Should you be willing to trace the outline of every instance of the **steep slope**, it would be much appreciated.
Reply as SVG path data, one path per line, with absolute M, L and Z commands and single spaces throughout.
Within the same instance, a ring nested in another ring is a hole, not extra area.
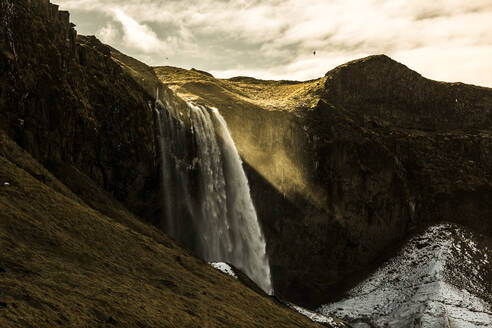
M 148 102 L 154 98 L 126 71 L 111 57 L 111 49 L 92 37 L 78 36 L 69 20 L 68 12 L 58 10 L 58 6 L 43 0 L 1 0 L 0 55 L 0 126 L 18 143 L 44 165 L 57 172 L 68 176 L 57 176 L 63 181 L 71 181 L 71 173 L 77 170 L 85 174 L 137 213 L 154 221 L 159 217 L 158 203 L 159 185 L 153 182 L 158 180 L 158 166 L 153 126 L 153 114 L 148 107 Z
M 492 90 L 487 88 L 428 80 L 384 55 L 377 55 L 351 62 L 336 68 L 317 80 L 303 82 L 265 81 L 242 77 L 226 80 L 171 67 L 156 67 L 155 71 L 160 79 L 184 98 L 218 108 L 226 120 L 246 166 L 256 208 L 265 231 L 272 264 L 272 274 L 277 295 L 305 305 L 315 305 L 344 292 L 387 256 L 387 250 L 397 245 L 413 230 L 428 222 L 449 221 L 480 229 L 486 234 L 492 234 L 492 221 L 484 219 L 491 217 L 492 185 L 492 155 L 491 132 Z
M 489 327 L 492 323 L 492 301 L 490 292 L 492 288 L 492 270 L 490 260 L 492 253 L 492 238 L 469 231 L 463 227 L 447 224 L 440 224 L 428 228 L 408 241 L 397 255 L 360 284 L 350 291 L 344 300 L 321 307 L 320 312 L 346 318 L 356 327 L 406 327 L 415 326 L 424 328 L 431 327 L 458 327 L 462 328 Z
M 0 327 L 65 327 L 69 326 L 88 327 L 103 326 L 138 327 L 312 327 L 318 326 L 293 311 L 279 305 L 244 286 L 234 279 L 215 270 L 205 263 L 189 255 L 162 233 L 142 223 L 127 211 L 120 209 L 115 217 L 109 217 L 90 207 L 67 188 L 4 134 L 0 132 L 0 248 Z M 105 193 L 94 186 L 93 193 Z

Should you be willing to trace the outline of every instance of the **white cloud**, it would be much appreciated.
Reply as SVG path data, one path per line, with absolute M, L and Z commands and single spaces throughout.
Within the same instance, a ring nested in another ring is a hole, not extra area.
M 118 29 L 117 29 L 113 24 L 109 23 L 106 25 L 97 32 L 96 35 L 101 41 L 108 44 L 112 44 L 118 41 L 119 37 L 120 37 Z
M 146 54 L 153 53 L 151 52 L 158 53 L 164 52 L 166 48 L 166 44 L 160 40 L 154 31 L 147 26 L 139 23 L 119 9 L 114 9 L 113 12 L 114 16 L 122 25 L 124 33 L 123 36 L 123 41 L 127 47 L 140 51 Z
M 103 22 L 98 34 L 111 44 L 139 58 L 150 58 L 152 64 L 169 64 L 188 67 L 195 67 L 221 74 L 231 74 L 235 72 L 264 78 L 307 79 L 322 76 L 328 68 L 363 54 L 385 53 L 416 69 L 425 76 L 443 80 L 459 80 L 471 83 L 492 85 L 488 76 L 492 76 L 492 69 L 487 58 L 492 42 L 492 2 L 488 0 L 413 0 L 314 0 L 302 2 L 297 0 L 200 0 L 125 0 L 58 0 L 65 9 L 106 14 L 110 22 Z M 121 24 L 121 34 L 114 31 L 115 24 Z M 312 56 L 312 50 L 317 50 L 317 56 Z M 163 58 L 172 56 L 168 62 Z
M 425 76 L 429 78 L 443 81 L 456 82 L 465 82 L 473 84 L 492 87 L 492 45 L 486 46 L 460 47 L 439 48 L 433 47 L 421 48 L 395 53 L 392 58 L 404 63 L 411 68 L 419 72 L 425 72 Z M 434 58 L 439 58 L 439 60 L 431 60 Z

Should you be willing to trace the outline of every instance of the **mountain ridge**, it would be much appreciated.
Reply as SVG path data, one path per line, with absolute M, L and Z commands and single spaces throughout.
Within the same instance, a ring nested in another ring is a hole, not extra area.
M 376 55 L 353 61 L 331 70 L 318 80 L 283 85 L 279 82 L 244 78 L 228 80 L 197 76 L 183 69 L 159 67 L 154 69 L 161 80 L 183 98 L 218 108 L 227 121 L 247 169 L 255 204 L 270 244 L 274 280 L 278 294 L 298 304 L 315 305 L 327 298 L 326 294 L 342 293 L 368 267 L 383 260 L 386 249 L 397 245 L 416 228 L 426 223 L 447 220 L 491 233 L 490 211 L 487 205 L 491 198 L 490 144 L 491 134 L 492 89 L 461 84 L 432 81 L 384 55 Z M 286 243 L 295 244 L 294 250 L 286 250 L 281 246 Z M 310 301 L 305 294 L 313 296 Z

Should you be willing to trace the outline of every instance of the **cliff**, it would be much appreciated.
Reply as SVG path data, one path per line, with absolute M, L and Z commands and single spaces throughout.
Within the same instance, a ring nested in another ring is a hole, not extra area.
M 153 182 L 158 171 L 156 159 L 153 125 L 153 114 L 147 104 L 154 96 L 143 88 L 112 59 L 110 48 L 102 44 L 94 37 L 77 36 L 67 12 L 59 11 L 57 6 L 45 1 L 6 1 L 2 2 L 2 14 L 0 91 L 1 95 L 0 112 L 0 126 L 14 140 L 62 180 L 77 183 L 71 176 L 73 169 L 79 170 L 88 176 L 136 213 L 150 217 L 159 215 L 145 212 L 158 197 L 159 186 Z
M 164 83 L 183 97 L 218 108 L 226 119 L 247 168 L 255 205 L 265 230 L 272 266 L 274 284 L 277 295 L 301 304 L 310 305 L 337 298 L 385 259 L 416 229 L 433 222 L 450 221 L 481 231 L 490 236 L 492 232 L 490 201 L 492 196 L 491 163 L 491 127 L 492 89 L 456 83 L 446 83 L 429 80 L 382 54 L 347 63 L 327 73 L 325 77 L 307 82 L 283 81 L 265 81 L 248 78 L 217 79 L 173 67 L 158 67 L 154 69 Z

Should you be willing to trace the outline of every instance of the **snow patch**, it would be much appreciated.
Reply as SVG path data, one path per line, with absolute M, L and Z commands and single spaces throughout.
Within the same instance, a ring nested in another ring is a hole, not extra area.
M 326 323 L 330 325 L 335 328 L 341 327 L 340 328 L 346 327 L 346 326 L 340 323 L 335 321 L 332 317 L 326 316 L 322 314 L 314 312 L 299 306 L 292 303 L 287 303 L 287 307 L 288 306 L 296 311 L 301 314 L 307 317 L 311 320 L 315 322 L 322 323 Z
M 231 266 L 224 262 L 210 262 L 209 264 L 214 268 L 237 279 L 238 279 L 237 275 L 235 273 L 231 267 Z

